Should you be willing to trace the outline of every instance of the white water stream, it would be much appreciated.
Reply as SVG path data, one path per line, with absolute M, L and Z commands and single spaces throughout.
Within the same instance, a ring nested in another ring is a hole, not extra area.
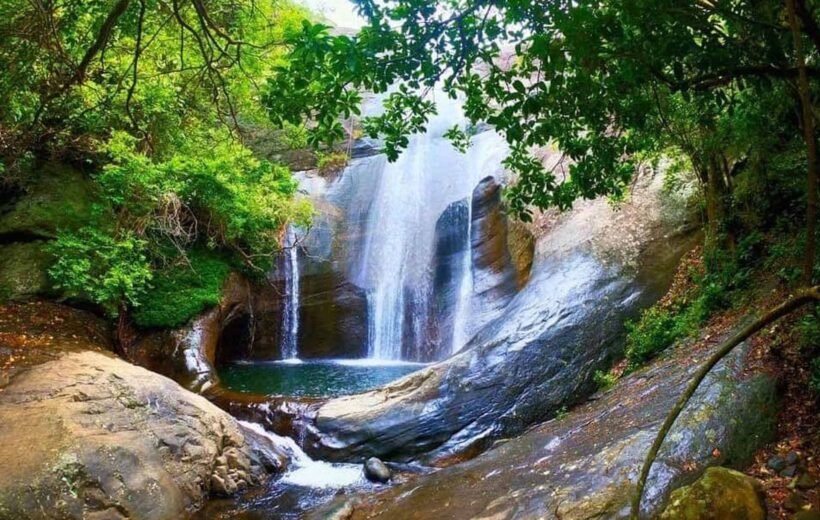
M 334 463 L 314 460 L 303 451 L 293 439 L 277 435 L 268 431 L 259 424 L 245 421 L 237 421 L 245 428 L 249 429 L 266 438 L 285 452 L 288 456 L 290 463 L 287 470 L 278 483 L 301 487 L 321 489 L 340 489 L 364 482 L 364 475 L 361 465 Z
M 284 246 L 287 252 L 285 259 L 285 286 L 286 298 L 284 310 L 282 329 L 283 333 L 282 344 L 282 356 L 285 361 L 298 362 L 299 307 L 300 291 L 300 275 L 298 253 L 298 237 L 293 226 L 288 226 Z

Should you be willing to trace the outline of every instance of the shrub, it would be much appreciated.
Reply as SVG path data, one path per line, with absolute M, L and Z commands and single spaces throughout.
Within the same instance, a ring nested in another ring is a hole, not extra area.
M 64 291 L 68 296 L 87 300 L 101 305 L 109 315 L 116 315 L 123 304 L 138 305 L 153 275 L 146 253 L 147 242 L 128 232 L 123 233 L 118 236 L 101 229 L 93 227 L 83 227 L 77 231 L 61 233 L 46 249 L 57 259 L 49 270 L 49 274 L 55 282 L 55 287 Z
M 604 390 L 610 389 L 613 385 L 614 386 L 618 379 L 615 375 L 610 372 L 605 372 L 601 370 L 597 370 L 594 374 L 593 378 L 595 382 L 599 389 Z
M 346 167 L 349 161 L 349 156 L 343 152 L 337 152 L 325 153 L 319 152 L 317 155 L 317 168 L 320 174 L 325 175 L 335 174 Z

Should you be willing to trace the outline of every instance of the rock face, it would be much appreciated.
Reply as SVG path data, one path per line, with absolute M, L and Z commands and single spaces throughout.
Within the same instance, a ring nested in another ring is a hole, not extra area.
M 55 237 L 58 231 L 70 231 L 86 223 L 90 217 L 96 198 L 95 188 L 88 176 L 69 166 L 54 162 L 46 162 L 35 167 L 26 175 L 27 181 L 25 189 L 13 194 L 0 190 L 0 283 L 0 300 L 20 300 L 59 292 L 51 286 L 46 271 L 53 264 L 53 258 L 44 250 L 44 246 Z
M 724 519 L 747 520 L 766 520 L 766 511 L 760 493 L 760 484 L 753 479 L 739 472 L 720 467 L 713 467 L 707 469 L 702 477 L 692 484 L 675 490 L 670 497 L 670 503 L 660 517 L 661 520 L 719 520 Z
M 433 257 L 433 292 L 434 296 L 433 312 L 429 313 L 425 336 L 419 342 L 425 346 L 420 360 L 428 361 L 444 359 L 452 354 L 454 318 L 458 311 L 460 292 L 464 276 L 471 276 L 469 315 L 465 339 L 499 316 L 518 289 L 518 277 L 529 277 L 529 266 L 522 265 L 521 269 L 527 271 L 519 273 L 510 251 L 508 233 L 509 221 L 501 211 L 500 184 L 492 177 L 487 177 L 475 188 L 471 200 L 458 201 L 450 205 L 440 217 L 436 226 L 436 245 Z M 469 250 L 470 271 L 465 273 L 464 255 Z
M 450 518 L 579 520 L 592 518 L 627 519 L 638 471 L 662 421 L 698 367 L 716 345 L 697 346 L 684 345 L 647 368 L 628 376 L 598 398 L 571 411 L 567 416 L 539 425 L 520 437 L 508 441 L 471 460 L 419 478 L 375 496 L 348 499 L 354 512 L 347 518 L 404 520 L 409 519 Z M 673 489 L 693 482 L 708 465 L 743 466 L 749 462 L 756 448 L 768 441 L 775 430 L 777 408 L 775 382 L 768 374 L 750 373 L 746 363 L 748 348 L 742 346 L 713 370 L 678 420 L 651 471 L 643 503 L 642 518 L 650 518 L 661 512 Z M 313 518 L 321 518 L 325 510 L 318 510 Z
M 70 319 L 45 307 L 42 313 L 53 324 L 52 334 L 41 333 L 35 324 L 5 322 L 5 316 L 15 316 L 17 312 L 0 313 L 3 317 L 0 352 L 11 352 L 11 358 L 38 359 L 31 365 L 7 378 L 0 397 L 0 460 L 4 460 L 0 480 L 0 518 L 105 518 L 176 519 L 199 507 L 210 495 L 232 494 L 260 481 L 265 473 L 263 467 L 276 467 L 277 461 L 263 460 L 252 453 L 240 427 L 229 415 L 201 397 L 186 391 L 169 379 L 122 361 L 106 350 L 109 345 L 99 336 L 79 335 L 70 327 L 86 318 L 76 316 L 76 311 L 66 311 Z M 17 308 L 21 315 L 37 316 L 28 309 Z M 97 327 L 93 319 L 87 323 L 93 330 Z M 61 333 L 74 340 L 62 342 Z
M 364 290 L 347 281 L 336 272 L 317 273 L 300 277 L 300 294 L 298 343 L 300 347 L 299 356 L 304 359 L 327 358 L 357 358 L 366 356 L 367 342 L 367 297 Z M 241 358 L 263 360 L 278 359 L 282 357 L 281 348 L 284 331 L 282 330 L 285 290 L 283 284 L 277 281 L 270 285 L 258 285 L 254 290 L 254 305 L 252 318 L 255 324 L 253 344 Z
M 666 224 L 662 217 L 665 206 L 658 176 L 642 178 L 630 202 L 615 211 L 604 200 L 586 204 L 564 217 L 563 221 L 540 241 L 531 279 L 504 310 L 503 315 L 480 330 L 459 355 L 374 392 L 331 400 L 318 409 L 309 448 L 322 457 L 363 460 L 371 456 L 400 460 L 421 459 L 428 462 L 485 449 L 494 439 L 517 434 L 532 424 L 550 418 L 557 410 L 586 396 L 594 389 L 593 374 L 622 353 L 623 323 L 665 292 L 678 259 L 692 241 L 672 233 L 675 228 Z

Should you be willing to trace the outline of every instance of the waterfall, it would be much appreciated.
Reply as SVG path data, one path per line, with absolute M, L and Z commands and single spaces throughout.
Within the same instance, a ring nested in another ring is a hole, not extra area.
M 299 307 L 300 286 L 299 282 L 298 237 L 293 226 L 289 224 L 287 228 L 284 247 L 286 248 L 285 265 L 284 271 L 285 299 L 283 322 L 282 329 L 283 333 L 282 344 L 282 359 L 290 361 L 298 360 Z
M 501 137 L 489 130 L 475 136 L 473 145 L 466 154 L 457 152 L 443 134 L 455 125 L 467 126 L 460 102 L 440 94 L 437 103 L 438 114 L 431 119 L 426 133 L 411 136 L 407 148 L 394 163 L 383 163 L 364 228 L 364 240 L 356 279 L 368 292 L 368 356 L 373 359 L 388 360 L 421 359 L 420 352 L 427 337 L 431 320 L 427 318 L 433 293 L 431 266 L 434 250 L 436 220 L 452 202 L 470 198 L 479 180 L 489 175 L 501 176 L 501 162 L 507 151 L 506 144 Z M 467 339 L 472 287 L 469 228 L 457 306 L 458 335 L 450 349 L 458 349 Z
M 461 278 L 456 303 L 453 325 L 453 334 L 450 353 L 454 354 L 459 351 L 468 340 L 467 322 L 469 317 L 474 284 L 473 275 L 472 248 L 472 204 L 473 200 L 471 195 L 467 200 L 467 222 L 464 249 L 462 253 Z

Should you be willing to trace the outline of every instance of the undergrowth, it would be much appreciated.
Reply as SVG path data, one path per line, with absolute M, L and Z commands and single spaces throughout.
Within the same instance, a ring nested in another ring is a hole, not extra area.
M 689 266 L 682 283 L 683 289 L 643 312 L 639 319 L 626 324 L 627 331 L 626 354 L 629 371 L 635 370 L 678 341 L 696 335 L 704 324 L 717 312 L 727 309 L 744 300 L 744 293 L 752 286 L 751 282 L 760 269 L 777 273 L 782 282 L 793 283 L 793 271 L 788 260 L 799 245 L 799 240 L 770 239 L 759 233 L 750 233 L 736 244 L 733 251 L 722 251 L 704 255 L 703 262 L 695 262 Z

